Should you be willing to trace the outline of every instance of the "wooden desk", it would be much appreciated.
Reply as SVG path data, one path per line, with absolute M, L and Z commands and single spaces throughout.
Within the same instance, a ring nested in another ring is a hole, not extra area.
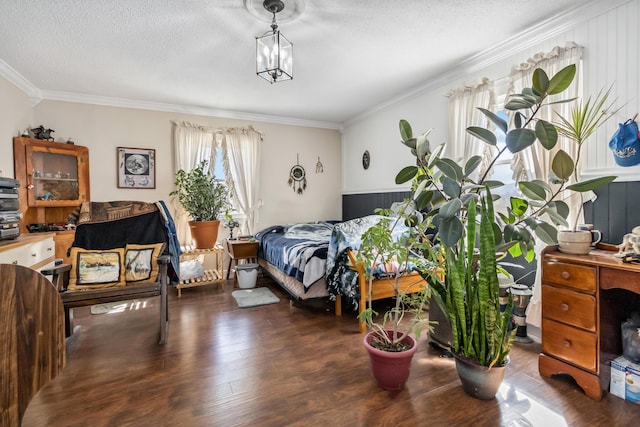
M 546 377 L 561 373 L 571 375 L 586 395 L 599 401 L 608 388 L 610 376 L 610 361 L 622 354 L 621 324 L 632 312 L 640 307 L 640 264 L 623 263 L 620 259 L 613 256 L 617 248 L 611 245 L 598 245 L 597 249 L 593 250 L 587 255 L 572 255 L 559 252 L 556 246 L 547 247 L 542 255 L 542 352 L 539 358 L 539 373 Z
M 257 262 L 258 242 L 249 240 L 227 240 L 227 247 L 229 259 L 226 278 L 229 280 L 231 268 L 233 261 L 237 265 L 239 260 L 245 260 Z

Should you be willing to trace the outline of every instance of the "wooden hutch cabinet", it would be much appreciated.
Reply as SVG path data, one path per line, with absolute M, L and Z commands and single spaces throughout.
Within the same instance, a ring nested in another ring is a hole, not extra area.
M 87 147 L 16 136 L 14 140 L 14 160 L 15 178 L 20 182 L 19 193 L 19 203 L 23 218 L 21 222 L 21 233 L 29 233 L 27 226 L 31 224 L 64 224 L 68 215 L 76 209 L 82 202 L 90 201 L 89 158 Z M 60 231 L 55 234 L 56 257 L 66 259 L 66 251 L 73 241 L 74 235 L 73 231 Z
M 547 247 L 542 254 L 542 352 L 539 359 L 539 373 L 547 377 L 557 374 L 569 374 L 589 397 L 599 401 L 609 384 L 610 372 L 610 361 L 622 354 L 621 324 L 632 312 L 640 307 L 640 264 L 624 263 L 616 256 L 617 246 L 600 244 L 587 255 L 572 255 L 559 252 L 556 247 Z

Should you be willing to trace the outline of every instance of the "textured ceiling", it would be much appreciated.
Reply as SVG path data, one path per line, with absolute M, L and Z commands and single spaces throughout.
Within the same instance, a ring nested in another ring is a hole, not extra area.
M 294 45 L 294 80 L 271 85 L 255 75 L 255 38 L 269 29 L 268 14 L 260 17 L 261 0 L 0 0 L 0 60 L 6 68 L 25 79 L 45 98 L 87 100 L 95 98 L 162 104 L 204 110 L 222 111 L 248 117 L 252 115 L 276 117 L 336 125 L 425 84 L 463 61 L 544 21 L 589 2 L 573 0 L 286 0 L 288 15 L 279 20 L 280 30 Z

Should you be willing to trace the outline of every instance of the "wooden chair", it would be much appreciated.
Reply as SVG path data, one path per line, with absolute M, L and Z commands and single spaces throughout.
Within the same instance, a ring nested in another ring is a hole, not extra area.
M 23 416 L 32 397 L 61 371 L 65 364 L 65 343 L 63 305 L 59 294 L 50 281 L 40 273 L 27 267 L 10 264 L 0 264 L 0 426 L 20 426 Z

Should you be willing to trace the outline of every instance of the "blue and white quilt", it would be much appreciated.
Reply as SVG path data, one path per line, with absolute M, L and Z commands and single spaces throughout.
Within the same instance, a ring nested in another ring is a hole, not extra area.
M 270 227 L 258 233 L 256 237 L 259 241 L 258 256 L 275 266 L 286 274 L 295 278 L 303 284 L 305 292 L 315 283 L 325 275 L 327 251 L 335 221 L 324 221 L 326 222 L 307 223 Z

